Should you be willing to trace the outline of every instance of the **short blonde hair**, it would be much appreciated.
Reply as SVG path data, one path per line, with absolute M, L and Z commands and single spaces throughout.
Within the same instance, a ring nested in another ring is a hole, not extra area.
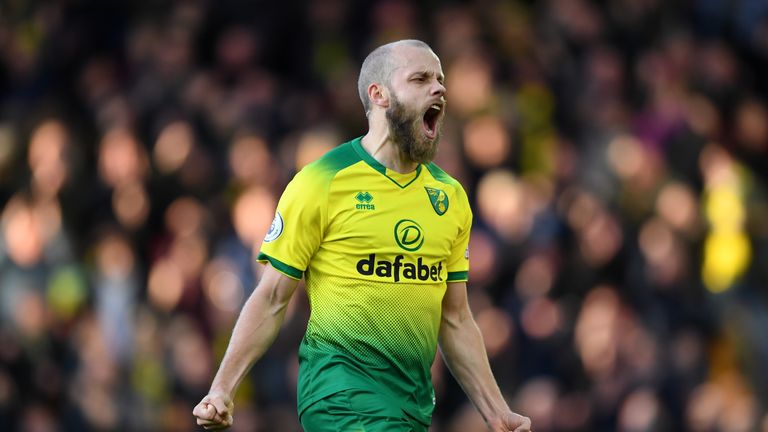
M 358 82 L 358 92 L 367 117 L 371 109 L 371 102 L 368 97 L 368 87 L 373 83 L 379 83 L 388 86 L 390 82 L 391 76 L 393 71 L 398 65 L 392 52 L 393 48 L 400 46 L 411 46 L 423 48 L 432 51 L 431 47 L 423 41 L 412 39 L 406 39 L 393 42 L 380 46 L 372 51 L 365 59 L 361 67 Z

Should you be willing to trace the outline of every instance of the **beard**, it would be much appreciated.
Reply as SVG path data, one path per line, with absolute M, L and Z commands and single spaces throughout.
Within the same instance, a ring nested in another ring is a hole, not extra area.
M 386 117 L 388 121 L 390 133 L 391 137 L 400 151 L 401 156 L 418 163 L 428 163 L 432 161 L 436 153 L 440 137 L 440 124 L 436 125 L 437 132 L 434 139 L 430 139 L 422 132 L 422 125 L 423 119 L 421 114 L 410 111 L 392 94 L 390 107 L 386 111 Z

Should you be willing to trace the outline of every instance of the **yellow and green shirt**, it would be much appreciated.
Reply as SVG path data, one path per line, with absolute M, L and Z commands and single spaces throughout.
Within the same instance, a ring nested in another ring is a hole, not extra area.
M 298 387 L 299 413 L 312 403 L 338 391 L 351 388 L 370 389 L 382 395 L 382 399 L 401 406 L 403 410 L 425 424 L 430 424 L 434 401 L 430 370 L 435 354 L 441 314 L 441 304 L 448 282 L 467 281 L 468 245 L 472 216 L 467 197 L 461 185 L 434 164 L 419 165 L 414 173 L 402 174 L 386 169 L 361 147 L 361 137 L 337 147 L 300 171 L 289 184 L 279 202 L 277 212 L 257 259 L 296 279 L 304 276 L 311 309 L 307 330 L 299 350 L 300 370 Z

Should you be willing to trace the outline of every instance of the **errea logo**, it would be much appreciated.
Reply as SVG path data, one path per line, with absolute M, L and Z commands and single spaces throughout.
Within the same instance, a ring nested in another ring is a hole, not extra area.
M 373 197 L 368 191 L 362 192 L 363 191 L 356 193 L 355 198 L 358 202 L 355 207 L 356 209 L 361 210 L 375 210 L 375 205 L 370 203 L 373 201 Z

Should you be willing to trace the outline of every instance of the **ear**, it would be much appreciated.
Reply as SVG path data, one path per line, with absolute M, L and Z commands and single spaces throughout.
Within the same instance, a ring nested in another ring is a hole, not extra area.
M 389 105 L 389 89 L 383 85 L 378 83 L 371 83 L 368 88 L 368 97 L 372 104 L 386 109 Z

